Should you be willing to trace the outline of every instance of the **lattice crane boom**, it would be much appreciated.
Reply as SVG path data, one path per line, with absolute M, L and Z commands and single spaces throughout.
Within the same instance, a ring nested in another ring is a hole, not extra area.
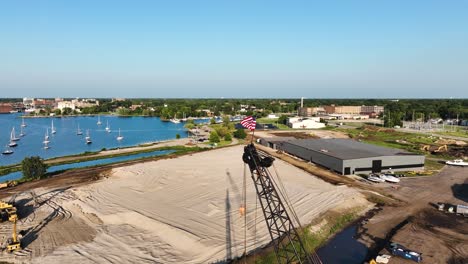
M 307 253 L 299 235 L 274 184 L 270 173 L 267 168 L 272 165 L 274 158 L 268 155 L 259 153 L 252 143 L 244 147 L 243 161 L 248 164 L 264 216 L 274 248 L 278 262 L 279 263 L 321 263 L 320 260 L 314 261 Z

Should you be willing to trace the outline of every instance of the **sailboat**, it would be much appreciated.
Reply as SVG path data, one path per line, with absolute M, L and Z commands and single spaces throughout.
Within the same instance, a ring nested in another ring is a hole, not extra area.
M 170 119 L 170 122 L 175 123 L 180 123 L 180 120 L 176 118 L 176 114 L 175 114 L 173 119 Z
M 109 134 L 111 131 L 108 120 L 107 119 L 107 124 L 105 129 Z
M 13 127 L 11 132 L 10 139 L 12 141 L 17 141 L 21 139 L 19 138 L 17 138 L 16 135 L 14 127 Z
M 98 120 L 97 125 L 101 125 L 102 123 L 100 119 L 100 117 L 98 114 Z
M 82 135 L 83 134 L 79 126 L 79 125 L 78 123 L 77 134 L 78 135 Z
M 7 148 L 1 153 L 4 155 L 8 155 L 13 154 L 13 151 L 7 144 Z
M 51 133 L 54 134 L 56 133 L 56 130 L 54 126 L 53 120 L 52 119 L 51 128 Z
M 184 112 L 183 114 L 183 118 L 179 121 L 184 122 L 188 121 L 187 120 L 187 118 Z
M 91 144 L 92 143 L 91 138 L 89 134 L 89 130 L 88 128 L 85 139 L 86 140 L 86 144 Z
M 46 132 L 44 138 L 43 144 L 44 143 L 46 145 L 50 142 L 49 139 L 48 133 L 48 129 L 47 127 Z
M 43 148 L 45 149 L 49 149 L 51 147 L 48 145 L 49 141 L 45 141 L 43 142 L 44 146 Z
M 23 126 L 21 126 L 20 129 L 20 134 L 19 135 L 20 137 L 24 137 L 25 135 L 24 131 L 23 130 Z
M 120 127 L 119 130 L 119 134 L 117 138 L 115 138 L 119 141 L 123 140 L 124 138 L 125 137 L 121 136 L 120 131 Z
M 22 117 L 22 122 L 21 127 L 26 127 L 27 126 L 24 121 L 24 117 Z
M 13 128 L 10 135 L 10 143 L 7 145 L 10 147 L 16 147 L 17 145 L 16 140 L 17 142 L 18 138 L 17 140 L 14 134 L 14 128 Z

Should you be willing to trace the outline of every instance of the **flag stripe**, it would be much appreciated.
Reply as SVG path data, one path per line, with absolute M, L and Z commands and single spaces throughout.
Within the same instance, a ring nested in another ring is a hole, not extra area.
M 256 126 L 256 121 L 252 116 L 248 116 L 246 117 L 240 122 L 242 126 L 251 130 L 255 130 Z

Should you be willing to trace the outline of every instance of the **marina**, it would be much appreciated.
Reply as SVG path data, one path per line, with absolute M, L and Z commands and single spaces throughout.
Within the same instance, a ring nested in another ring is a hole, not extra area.
M 0 115 L 0 138 L 0 145 L 3 145 L 0 157 L 0 166 L 10 165 L 19 163 L 27 156 L 39 156 L 45 159 L 88 152 L 99 151 L 103 149 L 108 149 L 126 147 L 172 139 L 178 134 L 182 137 L 187 137 L 187 133 L 183 123 L 162 122 L 158 117 L 120 117 L 108 115 L 99 116 L 56 117 L 46 118 L 21 118 L 21 113 Z M 22 130 L 23 138 L 15 135 L 15 128 Z M 119 127 L 119 134 L 111 132 L 110 126 Z M 107 124 L 105 128 L 96 123 L 100 122 Z M 199 123 L 207 120 L 195 120 Z M 88 140 L 84 137 L 89 134 Z

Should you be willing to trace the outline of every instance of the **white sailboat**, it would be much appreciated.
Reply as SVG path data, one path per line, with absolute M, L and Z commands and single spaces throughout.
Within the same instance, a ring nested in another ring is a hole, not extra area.
M 43 148 L 45 149 L 49 149 L 51 147 L 48 145 L 49 141 L 45 141 L 43 142 L 44 146 Z
M 97 125 L 101 125 L 102 123 L 100 119 L 100 117 L 98 114 L 98 120 Z
M 43 142 L 45 145 L 49 143 L 50 142 L 49 139 L 48 133 L 48 129 L 47 127 L 46 132 L 44 137 L 44 141 Z
M 78 123 L 77 134 L 78 135 L 82 135 L 83 134 L 79 126 L 79 125 Z
M 24 117 L 22 117 L 22 122 L 21 127 L 26 127 L 27 126 L 24 121 Z
M 105 129 L 109 134 L 111 132 L 111 128 L 110 128 L 108 120 L 107 119 L 107 124 Z
M 1 153 L 4 155 L 8 155 L 13 154 L 13 150 L 7 145 L 6 149 Z
M 117 138 L 115 138 L 119 141 L 123 140 L 124 138 L 125 137 L 121 136 L 120 129 L 119 127 L 119 134 Z
M 21 139 L 16 137 L 15 129 L 13 126 L 10 137 L 10 141 L 17 141 Z
M 24 131 L 23 130 L 23 126 L 21 126 L 20 129 L 20 134 L 19 135 L 20 137 L 24 137 L 25 135 Z
M 10 141 L 8 145 L 10 147 L 16 147 L 17 145 L 16 140 L 17 142 L 17 140 L 14 134 L 14 128 L 13 128 L 10 135 Z
M 183 118 L 179 121 L 183 122 L 187 122 L 188 118 L 186 116 L 184 112 L 183 114 Z
M 87 144 L 91 144 L 92 143 L 91 138 L 89 134 L 89 130 L 88 128 L 85 139 L 86 143 Z
M 52 119 L 51 128 L 51 133 L 54 134 L 56 133 L 56 130 L 54 126 L 53 120 Z
M 180 120 L 176 118 L 176 114 L 175 114 L 173 119 L 170 119 L 170 122 L 175 123 L 180 123 Z

